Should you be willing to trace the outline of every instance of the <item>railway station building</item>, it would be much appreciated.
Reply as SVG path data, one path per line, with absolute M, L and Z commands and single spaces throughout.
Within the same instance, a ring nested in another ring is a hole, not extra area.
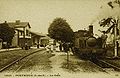
M 12 41 L 12 45 L 10 46 L 16 47 L 20 47 L 23 43 L 23 38 L 27 39 L 31 39 L 31 35 L 29 31 L 31 27 L 29 23 L 30 22 L 22 22 L 19 20 L 14 21 L 16 22 L 6 22 L 5 20 L 5 24 L 6 23 L 11 27 L 15 29 L 15 34 Z
M 41 33 L 37 32 L 30 31 L 31 35 L 31 40 L 32 46 L 38 47 L 39 48 L 41 44 L 41 39 L 45 37 L 46 37 L 46 35 Z
M 45 47 L 49 42 L 49 38 L 50 39 L 47 35 L 37 32 L 31 31 L 31 27 L 29 23 L 30 22 L 23 22 L 19 20 L 17 20 L 13 22 L 9 22 L 5 21 L 5 23 L 7 23 L 9 27 L 14 28 L 15 32 L 14 36 L 12 40 L 12 42 L 10 46 L 13 47 L 20 47 L 24 46 L 27 41 L 27 45 L 28 44 L 31 46 L 35 46 L 39 48 L 40 46 L 44 47 L 43 46 Z M 0 45 L 0 48 L 2 48 L 2 45 Z M 1 40 L 0 43 L 2 44 Z

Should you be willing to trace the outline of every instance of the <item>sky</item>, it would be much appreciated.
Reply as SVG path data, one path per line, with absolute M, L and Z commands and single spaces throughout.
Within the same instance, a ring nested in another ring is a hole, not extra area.
M 76 31 L 80 29 L 87 29 L 90 24 L 96 25 L 94 26 L 94 30 L 96 33 L 99 27 L 98 22 L 98 20 L 99 14 L 101 10 L 101 8 L 100 7 L 107 3 L 105 2 L 111 1 L 109 0 L 0 0 L 0 21 L 1 23 L 5 21 L 12 22 L 16 21 L 14 20 L 19 20 L 23 22 L 29 22 L 31 26 L 31 30 L 36 32 L 47 33 L 48 29 L 49 26 L 56 17 L 60 17 L 65 19 L 74 31 Z

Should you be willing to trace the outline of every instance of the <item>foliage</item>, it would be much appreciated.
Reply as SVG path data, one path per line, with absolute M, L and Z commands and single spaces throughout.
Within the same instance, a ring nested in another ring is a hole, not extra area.
M 49 28 L 48 29 L 49 36 L 54 39 L 64 42 L 71 42 L 73 38 L 73 31 L 70 26 L 67 22 L 65 22 L 67 21 L 62 18 L 55 18 L 57 19 L 53 19 L 55 20 L 51 23 Z
M 110 18 L 104 19 L 103 19 L 99 22 L 100 26 L 106 27 L 104 26 L 109 26 L 112 19 L 113 18 L 108 17 Z
M 120 15 L 115 14 L 117 15 L 111 14 L 113 15 L 106 17 L 108 18 L 104 18 L 99 22 L 100 26 L 105 27 L 109 27 L 105 33 L 109 33 L 112 29 L 112 33 L 110 34 L 114 34 L 114 29 L 116 25 L 117 27 L 118 25 L 118 23 L 119 19 L 117 18 L 116 20 L 116 15 L 118 17 Z M 113 1 L 109 1 L 108 4 L 114 14 L 114 9 L 118 6 L 115 6 L 116 4 L 119 5 L 118 7 L 120 7 L 120 2 L 119 0 L 115 0 Z M 117 28 L 117 35 L 119 35 L 119 31 L 118 27 Z
M 114 29 L 115 25 L 118 25 L 118 19 L 117 21 L 113 18 L 107 17 L 109 18 L 104 19 L 99 22 L 100 26 L 105 27 L 109 27 L 105 32 L 105 33 L 109 33 L 112 29 L 112 33 L 110 34 L 114 34 Z M 117 27 L 117 35 L 119 35 L 119 29 Z
M 11 44 L 12 40 L 12 39 L 14 36 L 15 32 L 13 28 L 9 27 L 7 23 L 4 23 L 0 24 L 0 38 L 4 41 L 2 42 L 7 42 Z

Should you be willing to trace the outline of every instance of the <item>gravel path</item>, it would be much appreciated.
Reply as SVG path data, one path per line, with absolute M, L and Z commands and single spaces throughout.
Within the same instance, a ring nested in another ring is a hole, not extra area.
M 81 60 L 75 56 L 71 55 L 70 56 L 69 68 L 68 70 L 67 63 L 67 59 L 66 61 L 67 57 L 67 54 L 62 52 L 57 52 L 59 53 L 55 53 L 55 56 L 50 58 L 51 62 L 53 69 L 52 67 L 52 71 L 51 73 L 59 74 L 57 73 L 59 73 L 61 78 L 66 78 L 64 77 L 69 78 L 67 77 L 72 78 L 120 78 L 119 73 L 120 72 L 110 72 L 110 74 L 104 72 L 99 68 L 95 65 L 89 61 L 85 60 Z

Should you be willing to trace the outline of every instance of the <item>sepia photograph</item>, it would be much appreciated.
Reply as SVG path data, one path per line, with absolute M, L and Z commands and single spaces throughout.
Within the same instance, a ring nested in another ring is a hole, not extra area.
M 120 78 L 120 39 L 120 0 L 0 0 L 0 78 Z

